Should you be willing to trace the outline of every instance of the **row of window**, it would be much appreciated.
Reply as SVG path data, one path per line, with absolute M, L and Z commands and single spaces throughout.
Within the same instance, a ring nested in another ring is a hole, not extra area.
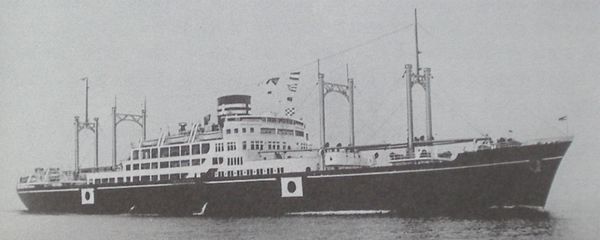
M 296 120 L 284 118 L 279 118 L 259 117 L 232 117 L 234 118 L 229 118 L 226 120 L 230 122 L 235 121 L 258 122 L 263 122 L 280 123 L 294 125 L 298 125 L 303 126 L 305 125 L 301 122 Z
M 227 160 L 227 165 L 242 165 L 243 163 L 243 158 L 241 157 L 228 157 Z
M 233 131 L 234 134 L 240 133 L 239 132 L 238 128 L 234 128 Z M 226 129 L 226 134 L 230 134 L 232 133 L 232 129 Z M 244 128 L 241 128 L 241 133 L 245 133 L 247 132 L 246 130 L 248 129 Z M 249 128 L 249 133 L 254 133 L 254 128 Z
M 178 180 L 186 178 L 188 174 L 186 173 L 176 173 L 172 174 L 152 175 L 134 176 L 120 177 L 106 178 L 96 179 L 92 179 L 89 181 L 95 184 L 120 183 L 128 183 L 151 182 L 155 181 L 174 180 Z
M 264 128 L 261 128 L 260 131 L 261 134 L 273 134 L 284 135 L 295 136 L 304 137 L 304 133 L 305 132 L 296 130 L 296 131 L 288 129 L 265 128 Z M 238 128 L 234 128 L 232 129 L 226 129 L 225 132 L 227 134 L 232 134 L 232 133 L 236 134 L 240 132 Z M 246 128 L 241 128 L 241 133 L 246 133 Z M 254 128 L 249 128 L 249 133 L 254 133 Z
M 152 182 L 168 180 L 178 180 L 186 178 L 188 175 L 188 173 L 176 173 L 172 174 L 150 175 L 135 176 L 119 177 L 108 178 L 90 179 L 90 182 L 96 184 L 119 183 L 127 183 Z M 215 173 L 215 177 L 221 177 L 248 176 L 270 174 L 284 174 L 284 167 L 279 167 L 277 168 L 255 169 L 239 170 L 220 171 Z M 306 171 L 309 172 L 310 168 L 307 167 Z
M 246 176 L 261 175 L 265 174 L 269 175 L 270 174 L 282 174 L 284 173 L 284 169 L 283 167 L 279 167 L 277 168 L 255 169 L 239 170 L 233 171 L 235 170 L 224 171 L 220 171 L 216 173 L 215 177 L 223 177 Z
M 127 164 L 125 165 L 125 169 L 126 171 L 137 170 L 142 170 L 164 168 L 170 168 L 181 167 L 194 166 L 199 165 L 204 163 L 206 159 L 204 158 L 201 159 L 183 160 L 167 161 L 147 163 L 137 164 L 139 163 L 131 164 Z
M 267 150 L 291 150 L 291 145 L 287 145 L 287 143 L 286 142 L 272 141 L 251 141 L 250 144 L 250 150 L 264 150 L 265 142 L 266 144 Z M 244 145 L 243 144 L 245 150 L 245 143 Z
M 182 145 L 180 146 L 176 146 L 156 148 L 138 150 L 134 150 L 132 156 L 132 160 L 145 159 L 153 159 L 158 158 L 160 149 L 160 158 L 169 157 L 182 156 L 186 156 L 190 155 L 190 145 Z M 191 154 L 195 155 L 200 154 L 205 154 L 209 152 L 210 148 L 210 143 L 204 143 L 202 144 L 195 144 L 191 145 Z
M 160 158 L 183 156 L 190 156 L 190 145 L 182 145 L 180 146 L 176 146 L 146 149 L 138 150 L 134 150 L 132 156 L 132 160 L 145 159 L 156 159 L 160 150 Z M 266 150 L 291 150 L 291 145 L 289 145 L 285 142 L 273 141 L 250 141 L 250 150 L 264 150 L 266 143 Z M 215 152 L 232 151 L 237 151 L 237 142 L 228 142 L 226 143 L 215 143 Z M 210 148 L 210 143 L 204 143 L 202 144 L 195 144 L 191 145 L 191 155 L 205 154 L 209 152 Z M 242 150 L 247 150 L 247 141 L 242 141 Z M 302 143 L 301 149 L 305 149 L 306 143 Z

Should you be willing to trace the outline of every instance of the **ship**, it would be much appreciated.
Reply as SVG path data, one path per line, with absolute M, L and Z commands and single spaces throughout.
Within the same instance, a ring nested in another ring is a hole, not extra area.
M 175 215 L 246 216 L 297 214 L 316 212 L 366 211 L 425 214 L 432 213 L 472 212 L 487 209 L 521 206 L 543 208 L 546 204 L 553 180 L 561 162 L 572 141 L 572 136 L 521 141 L 503 137 L 495 139 L 486 135 L 473 138 L 447 139 L 434 139 L 432 127 L 431 90 L 431 69 L 419 67 L 419 48 L 416 40 L 416 68 L 407 63 L 402 72 L 406 83 L 407 131 L 403 142 L 382 144 L 356 145 L 354 138 L 354 82 L 350 77 L 346 84 L 327 82 L 324 74 L 318 71 L 320 127 L 319 144 L 315 146 L 311 142 L 304 121 L 287 115 L 265 114 L 252 114 L 251 96 L 241 94 L 225 95 L 217 99 L 216 119 L 212 120 L 209 115 L 200 121 L 189 123 L 182 122 L 175 133 L 163 133 L 157 138 L 146 138 L 146 108 L 139 114 L 123 114 L 117 112 L 116 102 L 113 108 L 113 139 L 112 166 L 98 167 L 98 117 L 90 122 L 87 112 L 87 78 L 86 83 L 86 114 L 84 119 L 75 118 L 75 165 L 73 170 L 65 171 L 55 168 L 37 168 L 33 173 L 18 180 L 16 192 L 29 212 L 66 212 L 96 214 L 115 214 L 130 213 Z M 350 105 L 350 143 L 346 146 L 339 144 L 332 146 L 326 141 L 325 120 L 325 96 L 329 93 L 339 93 L 346 97 Z M 125 159 L 117 163 L 116 125 L 123 121 L 134 121 L 143 128 L 143 139 L 131 149 Z M 412 87 L 421 85 L 425 91 L 426 135 L 415 137 L 413 127 Z M 96 134 L 96 167 L 81 168 L 79 162 L 79 132 L 89 129 Z M 415 11 L 415 39 L 417 39 L 417 28 Z

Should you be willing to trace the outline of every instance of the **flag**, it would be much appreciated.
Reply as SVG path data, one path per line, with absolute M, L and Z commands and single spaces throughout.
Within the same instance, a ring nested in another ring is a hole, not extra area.
M 561 117 L 557 120 L 559 121 L 563 121 L 567 120 L 567 116 L 566 115 Z
M 279 77 L 273 77 L 275 78 L 271 78 L 266 81 L 267 86 L 269 83 L 273 83 L 273 85 L 277 85 L 278 81 L 279 81 Z
M 288 86 L 288 90 L 292 92 L 296 92 L 297 90 L 298 85 L 297 83 L 294 83 L 286 85 Z
M 295 108 L 293 107 L 289 108 L 286 108 L 285 111 L 286 116 L 290 117 L 294 115 L 295 113 Z
M 300 74 L 300 72 L 291 72 L 290 75 L 289 79 L 295 81 L 299 81 L 300 79 L 299 80 Z
M 294 101 L 293 100 L 293 98 L 291 97 L 287 97 L 287 101 L 290 102 Z

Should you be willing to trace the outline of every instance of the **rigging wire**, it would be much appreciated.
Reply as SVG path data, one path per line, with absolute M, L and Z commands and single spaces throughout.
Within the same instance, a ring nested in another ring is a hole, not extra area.
M 540 121 L 544 122 L 547 125 L 554 129 L 563 134 L 567 134 L 564 131 L 559 128 L 554 124 L 548 122 L 548 120 L 541 117 L 540 118 L 541 114 L 540 113 L 530 108 L 526 105 L 521 105 L 524 107 L 530 112 L 532 116 Z M 417 24 L 418 27 L 430 36 L 436 41 L 440 41 L 439 37 L 428 30 L 420 24 Z M 483 88 L 486 88 L 486 86 L 483 86 L 481 82 L 477 81 L 474 81 L 469 78 L 462 78 L 465 79 L 468 84 L 472 85 L 476 85 Z M 473 124 L 465 119 L 465 117 L 461 115 L 460 117 L 475 130 L 482 134 L 481 130 L 472 126 Z M 511 108 L 511 113 L 514 113 L 514 108 Z M 442 88 L 442 92 L 446 92 L 443 90 Z M 446 98 L 447 100 L 451 98 Z M 457 112 L 455 111 L 453 110 L 453 112 Z

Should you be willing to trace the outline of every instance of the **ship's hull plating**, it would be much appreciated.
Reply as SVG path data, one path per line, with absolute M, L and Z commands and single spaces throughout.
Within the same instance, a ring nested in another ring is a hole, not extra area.
M 185 181 L 119 185 L 110 184 L 55 188 L 48 187 L 35 189 L 19 190 L 19 196 L 30 211 L 44 211 L 98 213 L 124 213 L 128 212 L 190 215 L 196 213 L 215 215 L 268 215 L 298 212 L 351 210 L 390 210 L 402 213 L 470 212 L 497 206 L 544 206 L 555 174 L 570 142 L 554 143 L 463 153 L 454 161 L 441 164 L 430 164 L 302 173 L 295 173 L 235 178 L 190 179 Z M 93 203 L 85 199 L 85 191 L 93 191 Z

